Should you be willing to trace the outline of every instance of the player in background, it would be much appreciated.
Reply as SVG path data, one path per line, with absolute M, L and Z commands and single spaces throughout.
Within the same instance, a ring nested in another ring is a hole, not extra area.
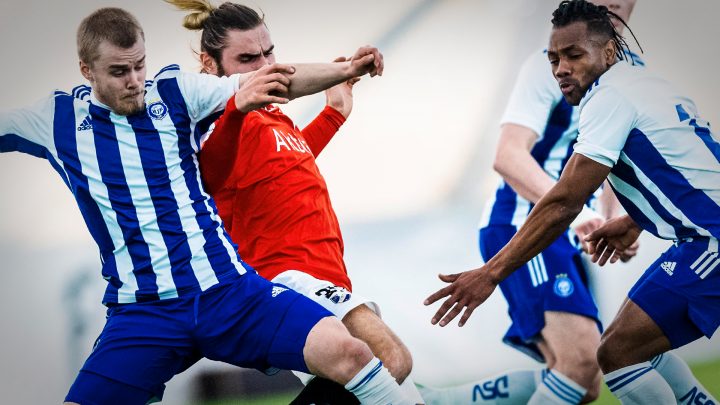
M 609 388 L 625 404 L 718 403 L 695 379 L 681 360 L 665 363 L 668 351 L 714 333 L 720 324 L 720 276 L 717 239 L 720 234 L 720 144 L 700 117 L 692 100 L 679 94 L 667 81 L 622 61 L 627 44 L 610 22 L 618 16 L 585 0 L 562 1 L 554 14 L 548 57 L 564 97 L 571 105 L 580 107 L 579 136 L 572 156 L 557 183 L 539 201 L 524 224 L 508 244 L 480 269 L 443 277 L 450 285 L 428 297 L 426 305 L 448 296 L 431 321 L 445 325 L 463 311 L 459 325 L 464 324 L 477 306 L 489 296 L 497 284 L 549 246 L 581 212 L 584 202 L 607 178 L 628 214 L 611 220 L 585 238 L 594 260 L 613 261 L 636 240 L 642 229 L 675 242 L 644 274 L 628 294 L 628 298 L 603 336 L 598 351 L 598 360 Z M 554 403 L 570 402 L 580 394 L 548 383 Z
M 602 193 L 599 189 L 586 203 L 581 214 L 560 237 L 523 267 L 500 283 L 501 290 L 508 304 L 512 324 L 503 338 L 504 342 L 546 365 L 546 369 L 516 370 L 479 382 L 422 394 L 429 400 L 436 397 L 452 403 L 468 402 L 479 390 L 484 400 L 495 403 L 516 404 L 547 402 L 549 387 L 559 387 L 573 393 L 572 403 L 593 401 L 600 393 L 601 374 L 596 355 L 600 340 L 601 326 L 598 310 L 590 291 L 587 272 L 577 240 L 598 227 L 605 219 L 617 216 L 619 205 L 608 186 Z M 557 181 L 571 154 L 578 135 L 579 110 L 564 100 L 547 60 L 547 50 L 538 50 L 526 60 L 516 81 L 501 122 L 501 131 L 493 167 L 502 177 L 499 187 L 486 205 L 480 222 L 479 245 L 482 258 L 487 262 L 502 249 L 525 221 L 531 209 Z M 625 20 L 629 19 L 636 0 L 596 0 L 596 4 L 607 6 Z M 625 261 L 635 254 L 636 246 L 625 252 Z M 622 32 L 624 25 L 614 20 L 617 31 Z M 643 63 L 633 54 L 632 59 L 636 65 Z M 599 199 L 602 214 L 595 210 Z
M 220 214 L 240 254 L 262 277 L 294 289 L 320 304 L 341 319 L 352 335 L 365 341 L 415 403 L 424 403 L 408 374 L 412 368 L 412 357 L 400 338 L 380 319 L 378 304 L 353 291 L 343 258 L 344 246 L 339 224 L 332 206 L 326 184 L 315 160 L 351 113 L 353 80 L 327 90 L 327 107 L 302 131 L 275 104 L 250 112 L 236 110 L 230 106 L 210 131 L 200 154 L 201 172 L 208 191 L 214 196 Z M 227 2 L 216 7 L 204 0 L 166 0 L 188 13 L 183 25 L 190 30 L 202 30 L 200 56 L 203 71 L 217 76 L 253 72 L 275 62 L 275 47 L 262 15 L 243 5 Z M 357 401 L 341 386 L 335 386 L 319 379 L 298 375 L 308 385 L 297 401 L 329 401 L 336 403 Z
M 162 398 L 165 382 L 203 357 L 262 370 L 278 367 L 317 373 L 346 385 L 367 404 L 408 403 L 394 380 L 364 342 L 352 337 L 336 317 L 306 297 L 262 278 L 242 262 L 215 211 L 213 199 L 202 188 L 196 156 L 198 145 L 193 135 L 203 117 L 223 108 L 229 97 L 236 108 L 246 110 L 322 90 L 356 76 L 382 68 L 378 51 L 370 48 L 364 57 L 340 64 L 269 66 L 253 75 L 216 76 L 182 73 L 175 64 L 162 69 L 150 87 L 145 89 L 146 67 L 143 29 L 132 15 L 120 8 L 102 8 L 87 16 L 79 26 L 77 38 L 80 72 L 93 86 L 89 103 L 58 91 L 33 107 L 0 113 L 0 152 L 19 151 L 48 160 L 74 194 L 87 226 L 99 246 L 103 264 L 102 275 L 109 282 L 103 301 L 108 307 L 108 319 L 100 337 L 66 397 L 66 403 L 97 404 L 145 404 Z

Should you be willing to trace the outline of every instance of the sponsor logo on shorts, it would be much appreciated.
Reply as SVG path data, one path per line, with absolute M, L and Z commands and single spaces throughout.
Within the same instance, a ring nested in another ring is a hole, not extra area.
M 555 281 L 554 286 L 554 290 L 555 294 L 561 297 L 567 297 L 571 295 L 574 291 L 574 285 L 567 275 L 568 274 L 558 274 Z
M 347 302 L 351 297 L 351 293 L 344 288 L 335 286 L 327 286 L 315 292 L 315 295 L 319 296 L 323 296 L 332 302 L 336 304 Z
M 282 287 L 278 286 L 274 286 L 272 289 L 272 293 L 271 293 L 273 298 L 277 297 L 280 294 L 285 291 L 287 291 L 287 288 Z
M 675 265 L 676 267 L 676 262 L 663 262 L 660 266 L 668 275 L 672 276 L 674 271 Z

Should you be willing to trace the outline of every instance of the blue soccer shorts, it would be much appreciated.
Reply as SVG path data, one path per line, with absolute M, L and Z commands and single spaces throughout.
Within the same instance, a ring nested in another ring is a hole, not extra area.
M 316 303 L 282 285 L 270 283 L 252 271 L 232 282 L 214 286 L 199 295 L 144 303 L 116 305 L 108 308 L 108 318 L 94 348 L 66 397 L 66 401 L 84 404 L 144 404 L 154 398 L 161 399 L 167 381 L 203 357 L 243 367 L 265 371 L 276 368 L 309 372 L 303 356 L 303 349 L 310 330 L 322 319 L 333 315 Z
M 720 259 L 717 239 L 705 238 L 695 238 L 677 242 L 668 249 L 649 267 L 628 293 L 628 297 L 648 314 L 664 333 L 674 349 L 680 347 L 704 336 L 710 338 L 720 325 Z
M 545 311 L 553 311 L 571 313 L 588 317 L 596 321 L 600 330 L 602 330 L 597 307 L 590 293 L 587 283 L 587 274 L 578 248 L 572 244 L 566 232 L 537 256 L 502 281 L 499 286 L 509 306 L 508 310 L 512 323 L 503 339 L 505 343 L 528 355 L 539 362 L 545 361 L 535 342 L 545 325 Z M 479 244 L 481 255 L 486 262 L 501 250 L 517 232 L 517 228 L 513 226 L 492 225 L 479 230 Z

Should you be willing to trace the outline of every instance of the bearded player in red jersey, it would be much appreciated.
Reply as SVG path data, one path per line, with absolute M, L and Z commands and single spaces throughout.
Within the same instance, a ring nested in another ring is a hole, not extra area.
M 418 403 L 424 402 L 409 376 L 412 366 L 412 358 L 407 348 L 381 319 L 377 305 L 353 292 L 343 258 L 343 242 L 338 222 L 331 204 L 326 184 L 314 160 L 346 120 L 352 108 L 352 87 L 357 78 L 327 90 L 327 107 L 302 131 L 278 107 L 271 105 L 246 113 L 237 110 L 230 99 L 226 111 L 209 131 L 200 154 L 201 173 L 207 189 L 213 196 L 225 225 L 243 258 L 265 278 L 287 286 L 316 301 L 341 319 L 353 336 L 365 341 L 409 396 Z M 202 0 L 167 0 L 190 14 L 185 17 L 184 27 L 202 31 L 200 58 L 204 72 L 220 76 L 238 73 L 248 73 L 275 62 L 274 47 L 263 18 L 250 8 L 238 4 L 224 3 L 217 8 Z M 318 394 L 324 396 L 323 402 L 348 403 L 337 397 L 342 386 L 315 378 L 295 403 L 318 402 Z M 367 47 L 359 49 L 351 63 L 370 53 L 376 54 L 375 66 L 381 68 L 370 75 L 381 74 L 382 57 L 376 49 Z M 300 377 L 306 384 L 312 376 Z

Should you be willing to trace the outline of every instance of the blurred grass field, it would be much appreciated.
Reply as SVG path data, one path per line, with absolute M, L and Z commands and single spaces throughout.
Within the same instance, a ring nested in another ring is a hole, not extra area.
M 696 363 L 691 365 L 693 372 L 698 379 L 716 398 L 720 398 L 720 359 L 714 361 L 702 363 Z M 296 393 L 285 393 L 271 396 L 260 397 L 251 399 L 233 399 L 201 402 L 193 405 L 286 405 L 295 397 Z M 604 384 L 600 398 L 592 404 L 599 405 L 614 405 L 620 403 L 611 394 Z

